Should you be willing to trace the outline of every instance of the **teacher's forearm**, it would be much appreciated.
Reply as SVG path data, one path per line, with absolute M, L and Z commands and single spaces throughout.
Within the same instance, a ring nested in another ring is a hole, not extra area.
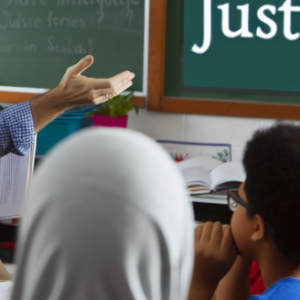
M 30 102 L 35 132 L 36 133 L 51 121 L 67 109 L 67 102 L 62 101 L 56 87 L 46 93 L 33 98 Z

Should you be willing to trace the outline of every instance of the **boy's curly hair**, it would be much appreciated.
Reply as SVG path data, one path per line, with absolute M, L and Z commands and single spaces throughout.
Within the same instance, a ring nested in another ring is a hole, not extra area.
M 300 263 L 300 177 L 300 126 L 296 126 L 289 124 L 279 124 L 270 128 L 257 131 L 252 138 L 247 144 L 245 149 L 243 161 L 247 177 L 245 184 L 245 192 L 250 206 L 268 222 L 277 232 L 273 237 L 280 251 L 292 260 Z

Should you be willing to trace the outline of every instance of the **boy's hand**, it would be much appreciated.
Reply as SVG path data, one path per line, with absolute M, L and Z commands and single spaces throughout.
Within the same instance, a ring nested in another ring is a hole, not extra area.
M 201 225 L 195 230 L 195 256 L 194 269 L 189 297 L 189 300 L 193 300 L 195 299 L 200 300 L 211 299 L 216 288 L 219 282 L 225 274 L 229 271 L 235 260 L 237 255 L 231 232 L 230 226 L 227 224 L 223 232 L 222 223 L 218 222 L 214 223 L 208 222 Z

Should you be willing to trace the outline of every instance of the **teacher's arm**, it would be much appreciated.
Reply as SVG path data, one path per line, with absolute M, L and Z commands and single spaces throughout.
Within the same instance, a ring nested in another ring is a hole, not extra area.
M 121 93 L 132 85 L 132 80 L 135 75 L 128 71 L 122 72 L 108 79 L 102 79 L 88 78 L 80 74 L 89 67 L 93 62 L 93 57 L 88 55 L 73 66 L 68 68 L 59 85 L 46 93 L 38 96 L 26 102 L 20 103 L 9 107 L 0 112 L 0 158 L 10 152 L 19 155 L 25 155 L 34 142 L 34 135 L 41 129 L 51 121 L 66 110 L 75 107 L 93 105 L 104 102 Z
M 98 104 L 106 101 L 121 93 L 127 89 L 132 85 L 132 80 L 135 75 L 129 71 L 122 72 L 108 79 L 103 79 L 89 78 L 81 75 L 81 73 L 89 67 L 93 62 L 93 57 L 88 55 L 76 64 L 68 68 L 59 85 L 46 93 L 38 96 L 31 100 L 31 106 L 34 128 L 36 133 L 48 123 L 66 110 L 73 107 Z

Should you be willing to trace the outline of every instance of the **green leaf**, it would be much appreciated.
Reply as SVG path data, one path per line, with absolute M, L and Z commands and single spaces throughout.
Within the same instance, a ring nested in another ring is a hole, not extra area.
M 125 115 L 131 110 L 135 108 L 137 112 L 137 108 L 134 103 L 133 96 L 133 92 L 130 93 L 126 95 L 119 95 L 104 103 L 102 103 L 96 106 L 96 108 L 92 111 L 86 114 L 87 117 L 93 115 L 102 115 L 106 116 L 115 117 L 116 118 L 120 116 Z

